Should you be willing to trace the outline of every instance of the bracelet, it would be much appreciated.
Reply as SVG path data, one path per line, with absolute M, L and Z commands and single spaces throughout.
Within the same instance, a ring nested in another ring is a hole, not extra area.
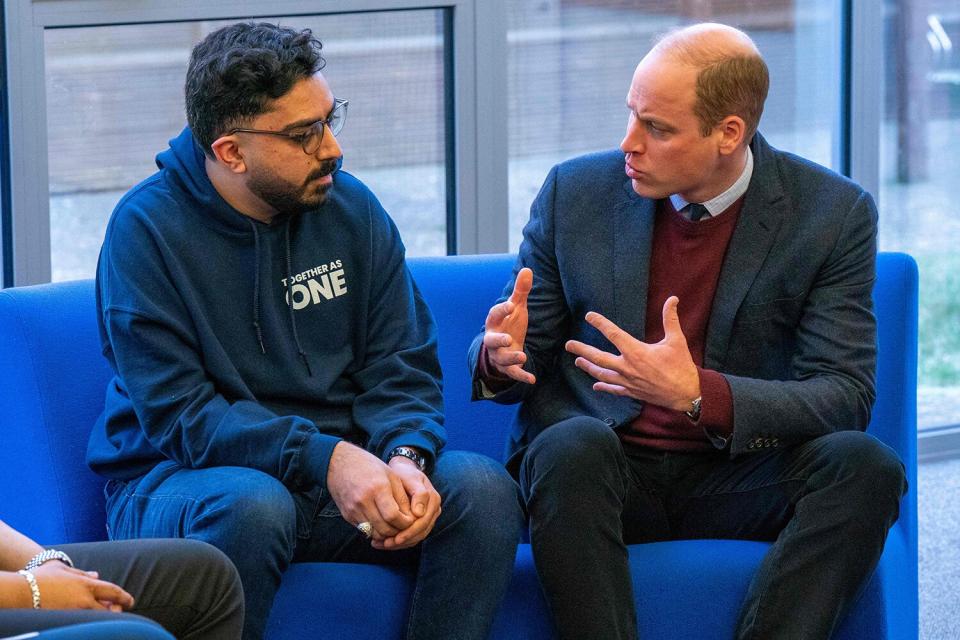
M 72 568 L 74 565 L 69 556 L 64 552 L 53 549 L 47 549 L 37 554 L 25 565 L 24 569 L 28 571 L 34 569 L 51 560 L 57 560 Z
M 30 588 L 32 597 L 32 603 L 33 609 L 40 609 L 41 605 L 40 594 L 39 588 L 34 575 L 30 570 L 19 570 L 17 573 L 23 576 L 26 580 Z

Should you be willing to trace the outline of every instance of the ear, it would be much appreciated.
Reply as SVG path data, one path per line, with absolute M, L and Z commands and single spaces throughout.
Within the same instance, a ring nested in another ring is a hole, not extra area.
M 233 173 L 245 173 L 246 167 L 242 152 L 239 146 L 239 139 L 234 135 L 226 135 L 217 139 L 212 143 L 211 148 L 217 162 Z
M 740 116 L 730 115 L 723 119 L 717 126 L 720 133 L 720 139 L 719 150 L 722 155 L 729 155 L 734 153 L 745 141 L 745 137 L 747 129 L 745 121 Z

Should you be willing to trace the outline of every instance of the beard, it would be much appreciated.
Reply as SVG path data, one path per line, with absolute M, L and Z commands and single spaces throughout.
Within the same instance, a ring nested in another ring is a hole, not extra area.
M 300 214 L 318 209 L 326 201 L 327 193 L 332 185 L 326 184 L 322 185 L 314 184 L 315 181 L 334 172 L 338 165 L 338 159 L 324 161 L 322 165 L 310 173 L 300 185 L 293 184 L 281 175 L 264 171 L 260 169 L 251 169 L 247 185 L 250 191 L 271 207 L 279 214 Z

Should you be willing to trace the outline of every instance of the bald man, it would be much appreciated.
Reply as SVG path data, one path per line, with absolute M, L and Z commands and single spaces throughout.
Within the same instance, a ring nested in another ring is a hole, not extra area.
M 875 395 L 875 324 L 870 297 L 875 275 L 877 211 L 871 196 L 851 181 L 799 157 L 771 148 L 757 131 L 769 84 L 767 67 L 748 35 L 724 25 L 700 24 L 667 34 L 639 63 L 626 96 L 627 128 L 619 149 L 572 159 L 553 168 L 532 207 L 514 274 L 471 347 L 475 398 L 522 404 L 510 439 L 508 468 L 518 477 L 526 504 L 535 561 L 558 631 L 563 638 L 636 638 L 637 630 L 626 544 L 672 539 L 727 538 L 775 541 L 752 582 L 735 630 L 737 639 L 828 638 L 873 571 L 906 488 L 903 466 L 893 451 L 865 433 Z

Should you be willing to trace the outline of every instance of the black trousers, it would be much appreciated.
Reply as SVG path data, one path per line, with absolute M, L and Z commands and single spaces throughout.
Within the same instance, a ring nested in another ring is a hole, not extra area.
M 545 430 L 531 443 L 521 466 L 519 479 L 529 516 L 531 542 L 538 574 L 561 639 L 633 639 L 638 637 L 626 544 L 678 539 L 717 538 L 775 541 L 753 579 L 739 617 L 736 638 L 754 640 L 827 639 L 869 579 L 881 555 L 888 530 L 899 516 L 899 502 L 906 489 L 905 470 L 893 450 L 862 432 L 846 431 L 830 434 L 796 446 L 730 459 L 727 452 L 673 453 L 642 449 L 625 451 L 616 433 L 600 420 L 585 417 L 566 420 Z
M 56 545 L 71 557 L 77 568 L 98 571 L 101 578 L 119 585 L 132 594 L 136 602 L 130 613 L 112 613 L 107 611 L 8 609 L 0 609 L 0 637 L 83 623 L 117 620 L 153 620 L 178 638 L 193 640 L 235 640 L 240 637 L 243 619 L 243 593 L 236 570 L 227 558 L 215 548 L 198 540 L 137 540 Z

